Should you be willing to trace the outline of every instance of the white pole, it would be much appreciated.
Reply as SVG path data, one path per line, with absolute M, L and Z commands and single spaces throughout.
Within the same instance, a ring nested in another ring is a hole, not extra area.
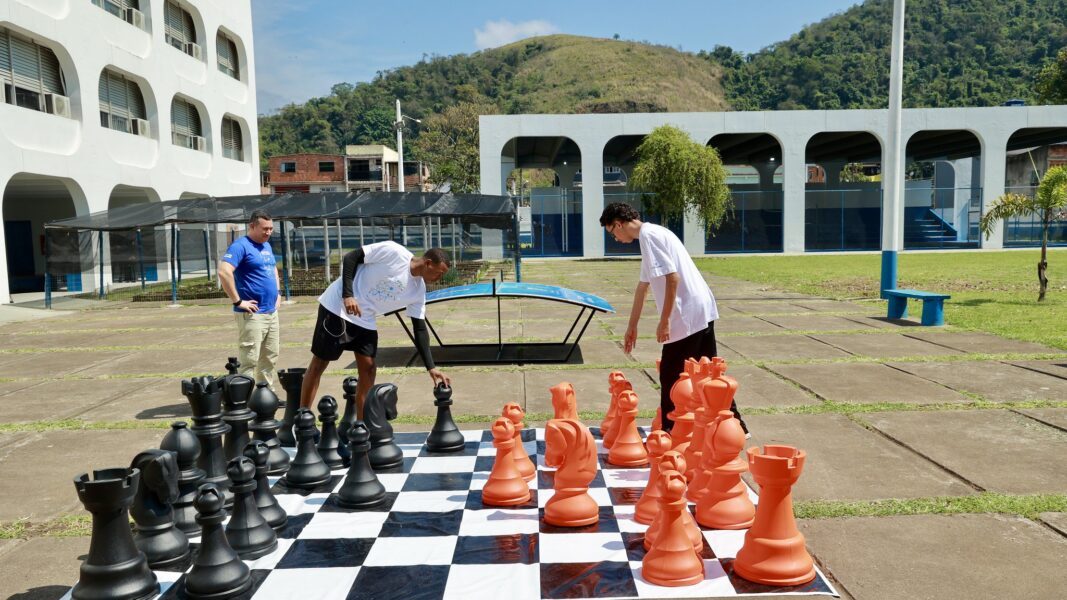
M 902 249 L 903 233 L 902 234 L 904 170 L 904 150 L 901 129 L 902 78 L 904 40 L 904 30 L 905 0 L 894 0 L 888 116 L 888 140 L 886 152 L 886 164 L 883 170 L 883 178 L 885 194 L 883 202 L 882 255 L 882 268 L 881 279 L 882 289 L 892 289 L 896 287 L 897 275 L 897 252 Z
M 404 169 L 403 150 L 402 125 L 402 119 L 401 108 L 399 99 L 396 99 L 396 131 L 397 141 L 398 163 L 398 191 L 405 192 L 405 186 L 403 173 Z
M 323 254 L 325 258 L 325 277 L 327 281 L 331 281 L 330 254 L 329 231 L 328 219 L 323 219 L 323 241 L 324 245 Z

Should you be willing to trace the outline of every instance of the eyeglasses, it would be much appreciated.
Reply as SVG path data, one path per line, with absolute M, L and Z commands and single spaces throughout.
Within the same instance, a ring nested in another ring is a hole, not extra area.
M 618 228 L 619 224 L 619 223 L 616 222 L 612 224 L 607 228 L 607 232 L 614 237 L 615 235 L 614 231 Z

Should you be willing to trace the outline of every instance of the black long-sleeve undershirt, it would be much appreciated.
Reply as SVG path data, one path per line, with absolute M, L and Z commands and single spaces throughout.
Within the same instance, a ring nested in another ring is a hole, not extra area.
M 417 350 L 427 370 L 434 369 L 435 365 L 430 348 L 428 331 L 425 320 L 412 317 L 411 319 L 415 344 Z

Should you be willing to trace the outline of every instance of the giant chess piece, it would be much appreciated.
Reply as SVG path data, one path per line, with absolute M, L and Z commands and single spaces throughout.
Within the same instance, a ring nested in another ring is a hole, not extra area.
M 571 419 L 578 420 L 576 401 L 576 396 L 572 385 L 568 382 L 562 382 L 549 389 L 551 396 L 551 400 L 554 411 L 554 418 L 559 419 Z
M 711 468 L 711 475 L 704 493 L 697 502 L 696 515 L 697 522 L 704 526 L 719 529 L 746 529 L 752 525 L 755 513 L 755 508 L 748 494 L 748 489 L 740 475 L 748 469 L 747 463 L 739 455 L 744 446 L 745 435 L 740 423 L 728 408 L 720 411 L 711 434 L 711 460 L 705 464 Z
M 371 448 L 370 440 L 370 433 L 363 422 L 356 420 L 348 429 L 347 434 L 351 456 L 349 469 L 343 485 L 338 492 L 337 504 L 347 508 L 366 508 L 378 505 L 385 499 L 386 490 L 378 479 L 371 466 L 368 454 Z
M 656 430 L 651 432 L 646 440 L 646 444 L 651 464 L 649 472 L 649 478 L 645 488 L 635 507 L 634 520 L 645 525 L 651 525 L 659 511 L 659 500 L 661 493 L 659 482 L 660 463 L 664 453 L 670 450 L 671 444 L 670 435 L 662 430 Z
M 222 382 L 224 414 L 223 419 L 230 427 L 230 431 L 225 438 L 225 454 L 228 461 L 240 456 L 250 439 L 249 435 L 250 423 L 256 416 L 248 407 L 248 400 L 255 386 L 254 380 L 250 377 L 242 375 L 228 375 Z
M 671 430 L 673 449 L 684 455 L 690 444 L 694 425 L 694 418 L 689 408 L 689 403 L 693 394 L 692 367 L 690 363 L 695 362 L 687 359 L 685 372 L 681 373 L 678 380 L 672 387 L 669 394 L 675 409 L 668 414 L 668 418 L 672 420 L 674 424 Z
M 150 569 L 164 569 L 183 562 L 191 555 L 187 536 L 175 526 L 172 504 L 178 497 L 178 466 L 175 453 L 169 450 L 151 449 L 139 453 L 133 460 L 131 467 L 140 470 L 140 481 L 135 499 L 130 512 L 135 523 L 134 540 L 138 548 L 146 555 Z
M 617 411 L 617 421 L 615 427 L 618 432 L 614 442 L 609 451 L 607 461 L 613 465 L 623 467 L 638 467 L 648 464 L 648 455 L 636 423 L 636 419 L 638 412 L 638 396 L 630 390 L 623 390 L 616 401 Z
M 136 547 L 129 525 L 129 509 L 136 493 L 140 472 L 136 469 L 118 468 L 94 471 L 91 478 L 87 472 L 73 479 L 81 502 L 92 515 L 93 525 L 89 553 L 81 565 L 79 580 L 72 590 L 73 600 L 137 600 L 150 598 L 161 591 L 157 579 L 149 568 L 146 556 Z
M 514 462 L 524 480 L 529 481 L 533 480 L 536 475 L 536 467 L 526 451 L 521 438 L 523 427 L 523 420 L 525 413 L 521 406 L 513 402 L 509 402 L 503 407 L 502 416 L 508 418 L 514 426 L 514 443 L 513 448 Z
M 726 365 L 722 357 L 713 357 L 712 362 L 712 376 L 704 380 L 699 391 L 705 407 L 705 430 L 701 440 L 703 445 L 702 452 L 698 455 L 700 462 L 697 466 L 694 478 L 690 480 L 687 496 L 691 502 L 698 503 L 706 493 L 714 471 L 722 465 L 720 460 L 729 460 L 729 455 L 715 456 L 715 433 L 720 423 L 724 422 L 723 411 L 729 410 L 738 386 L 736 379 L 723 375 Z
M 232 482 L 235 499 L 231 517 L 225 528 L 226 539 L 242 560 L 253 560 L 269 554 L 278 548 L 276 533 L 259 512 L 254 493 L 257 487 L 255 462 L 243 455 L 231 460 L 228 465 L 228 473 Z
M 268 479 L 269 448 L 263 441 L 253 440 L 244 449 L 244 456 L 252 460 L 255 466 L 255 473 L 256 487 L 254 492 L 255 502 L 260 514 L 270 527 L 276 530 L 283 529 L 288 519 L 286 512 L 279 504 L 271 491 Z
M 209 376 L 205 376 L 182 381 L 182 393 L 187 397 L 192 409 L 194 425 L 191 429 L 200 442 L 201 453 L 198 459 L 198 466 L 206 472 L 202 484 L 215 484 L 224 495 L 227 509 L 232 505 L 233 499 L 228 478 L 226 474 L 225 456 L 222 444 L 222 435 L 230 431 L 230 427 L 223 422 L 221 412 L 221 389 L 217 380 Z
M 336 425 L 337 415 L 337 403 L 333 396 L 322 396 L 318 403 L 319 419 L 321 426 L 321 434 L 317 445 L 317 449 L 322 460 L 332 469 L 337 469 L 342 467 L 344 461 L 339 453 L 340 442 Z
M 278 398 L 265 382 L 259 382 L 248 401 L 249 408 L 256 414 L 255 421 L 248 427 L 253 433 L 253 439 L 264 442 L 269 452 L 267 475 L 282 475 L 288 470 L 290 463 L 290 458 L 287 452 L 282 448 L 277 436 L 277 431 L 282 423 L 274 418 L 278 405 Z
M 226 517 L 223 494 L 215 485 L 203 484 L 198 491 L 195 503 L 198 513 L 197 520 L 203 532 L 199 549 L 192 566 L 185 576 L 185 595 L 192 600 L 219 600 L 236 597 L 248 591 L 252 583 L 250 570 L 228 543 L 222 524 Z
M 370 464 L 374 470 L 383 470 L 398 467 L 403 463 L 403 452 L 394 441 L 393 430 L 389 422 L 397 417 L 397 388 L 394 383 L 375 384 L 368 390 L 364 404 L 364 421 L 369 431 L 371 447 L 369 454 Z
M 483 504 L 487 506 L 514 506 L 524 504 L 531 499 L 531 492 L 515 462 L 514 447 L 516 441 L 521 442 L 516 436 L 517 430 L 508 416 L 502 416 L 495 421 L 491 431 L 494 439 L 493 444 L 496 449 L 496 457 L 490 474 L 481 494 Z
M 285 409 L 281 426 L 278 432 L 278 438 L 282 447 L 296 447 L 296 441 L 293 430 L 295 417 L 300 405 L 300 395 L 304 376 L 307 371 L 304 367 L 278 370 L 279 380 L 286 394 Z
M 347 432 L 357 419 L 358 420 L 356 399 L 358 387 L 358 378 L 354 376 L 349 376 L 344 379 L 342 383 L 343 398 L 345 402 L 343 413 L 338 425 L 338 434 L 343 443 L 348 442 Z
M 693 392 L 690 398 L 689 406 L 693 415 L 694 422 L 690 444 L 686 450 L 685 456 L 689 470 L 685 474 L 688 483 L 687 494 L 693 491 L 697 472 L 701 469 L 701 461 L 703 452 L 705 435 L 709 423 L 715 419 L 717 413 L 708 411 L 706 398 L 703 392 L 706 382 L 714 380 L 721 372 L 725 365 L 721 362 L 714 363 L 706 357 L 702 357 L 695 366 L 695 372 L 692 384 Z
M 617 381 L 626 381 L 625 374 L 618 370 L 609 372 L 608 379 L 609 406 L 605 413 L 605 416 L 600 425 L 601 438 L 603 439 L 607 432 L 610 428 L 616 416 L 616 406 L 615 408 L 616 397 L 615 386 Z
M 291 464 L 288 472 L 283 476 L 282 481 L 288 487 L 298 489 L 312 489 L 330 480 L 330 469 L 318 453 L 315 443 L 314 416 L 309 409 L 302 408 L 297 411 L 295 419 L 295 430 L 297 441 L 297 452 Z
M 443 453 L 454 452 L 463 450 L 465 445 L 465 439 L 454 422 L 451 413 L 452 397 L 452 388 L 444 382 L 439 382 L 434 389 L 435 405 L 437 409 L 437 417 L 426 442 L 427 451 Z
M 596 475 L 598 464 L 596 442 L 589 430 L 577 420 L 554 420 L 548 421 L 545 434 L 546 439 L 545 464 L 550 467 L 558 467 L 554 475 L 554 493 L 544 508 L 544 519 L 548 524 L 566 527 L 579 527 L 593 524 L 599 521 L 599 507 L 588 493 L 588 486 Z
M 609 407 L 609 411 L 606 417 L 607 424 L 606 428 L 602 430 L 602 441 L 604 449 L 610 449 L 614 443 L 619 431 L 618 396 L 624 391 L 632 391 L 632 385 L 621 372 L 613 372 L 613 376 L 609 376 L 609 385 L 611 397 L 611 403 Z
M 684 473 L 686 466 L 684 456 L 675 450 L 666 451 L 660 461 L 660 481 L 663 482 L 662 474 L 669 471 Z M 683 523 L 691 544 L 695 551 L 700 552 L 704 543 L 704 538 L 691 513 L 687 508 L 682 515 Z M 649 550 L 656 541 L 666 523 L 661 504 L 660 510 L 655 516 L 652 523 L 646 531 L 643 542 L 645 550 Z M 662 500 L 663 490 L 662 485 L 659 491 L 661 502 Z
M 759 502 L 754 523 L 746 533 L 743 547 L 738 551 L 734 564 L 735 573 L 747 580 L 772 586 L 792 586 L 807 583 L 816 577 L 813 561 L 805 546 L 805 538 L 798 529 L 794 517 L 791 490 L 803 470 L 806 453 L 793 447 L 781 445 L 765 445 L 762 450 L 756 446 L 747 450 L 748 463 L 753 477 L 760 486 Z
M 684 475 L 675 471 L 666 471 L 660 474 L 660 483 L 663 493 L 660 499 L 660 519 L 663 525 L 660 533 L 642 560 L 641 576 L 647 581 L 656 585 L 673 587 L 691 585 L 701 582 L 705 578 L 703 562 L 690 542 L 682 514 L 688 514 L 687 502 L 684 497 L 686 485 Z
M 241 364 L 237 357 L 228 357 L 227 362 L 224 367 L 226 370 L 228 375 L 238 375 Z
M 165 435 L 160 444 L 160 449 L 175 452 L 178 470 L 178 497 L 172 504 L 176 526 L 188 536 L 200 535 L 200 525 L 195 521 L 196 514 L 193 504 L 197 490 L 206 475 L 197 465 L 201 450 L 199 440 L 188 428 L 186 422 L 180 421 L 171 424 L 171 430 Z

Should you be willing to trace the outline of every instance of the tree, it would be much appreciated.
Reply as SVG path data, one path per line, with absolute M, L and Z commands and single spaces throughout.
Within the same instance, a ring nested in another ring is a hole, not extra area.
M 479 116 L 485 114 L 496 114 L 495 108 L 490 105 L 474 103 L 459 103 L 426 118 L 419 136 L 413 143 L 413 155 L 431 166 L 431 178 L 437 186 L 448 182 L 453 193 L 470 193 L 480 191 Z
M 636 149 L 637 161 L 631 180 L 633 187 L 647 193 L 643 198 L 646 209 L 665 218 L 683 218 L 686 212 L 692 212 L 709 233 L 721 223 L 732 203 L 726 181 L 727 173 L 716 150 L 695 141 L 683 131 L 667 124 L 653 130 Z
M 1052 221 L 1067 218 L 1067 166 L 1056 166 L 1047 171 L 1041 181 L 1034 196 L 1030 197 L 1012 193 L 1008 193 L 997 198 L 990 210 L 982 217 L 979 223 L 980 229 L 987 239 L 991 234 L 996 222 L 1016 217 L 1034 215 L 1040 218 L 1042 229 L 1041 256 L 1037 268 L 1037 272 L 1040 288 L 1038 302 L 1045 299 L 1048 283 L 1046 275 L 1047 265 L 1047 249 L 1049 228 Z
M 1067 46 L 1059 51 L 1055 60 L 1050 62 L 1044 66 L 1037 76 L 1036 89 L 1040 101 L 1047 104 L 1067 104 Z

